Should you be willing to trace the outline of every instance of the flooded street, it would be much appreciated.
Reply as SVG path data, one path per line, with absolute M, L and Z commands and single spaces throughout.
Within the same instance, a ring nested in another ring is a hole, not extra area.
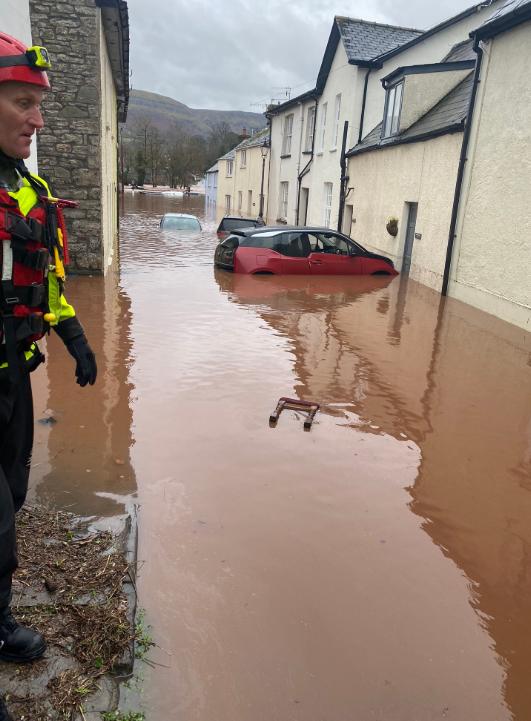
M 531 334 L 451 299 L 441 308 L 438 294 L 406 278 L 237 276 L 213 269 L 216 216 L 203 217 L 204 198 L 181 200 L 127 194 L 118 269 L 103 278 L 71 278 L 66 296 L 76 309 L 98 358 L 100 375 L 94 389 L 75 386 L 73 363 L 56 336 L 47 340 L 48 363 L 34 374 L 37 424 L 31 499 L 102 518 L 103 524 L 139 504 L 140 605 L 146 608 L 156 642 L 171 654 L 171 667 L 148 670 L 145 686 L 146 718 L 158 721 L 426 721 L 528 721 L 531 705 Z M 267 421 L 281 395 L 322 404 L 310 433 L 303 430 L 302 414 L 284 410 L 275 429 Z M 169 211 L 196 213 L 204 224 L 200 236 L 159 231 L 160 216 Z

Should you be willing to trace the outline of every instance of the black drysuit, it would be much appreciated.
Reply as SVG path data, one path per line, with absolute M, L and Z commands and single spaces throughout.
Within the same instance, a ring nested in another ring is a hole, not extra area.
M 34 432 L 32 395 L 30 378 L 28 372 L 23 372 L 20 383 L 15 385 L 10 382 L 4 369 L 5 377 L 0 378 L 0 611 L 9 606 L 11 599 L 12 574 L 17 567 L 15 524 L 15 514 L 23 505 L 27 492 Z

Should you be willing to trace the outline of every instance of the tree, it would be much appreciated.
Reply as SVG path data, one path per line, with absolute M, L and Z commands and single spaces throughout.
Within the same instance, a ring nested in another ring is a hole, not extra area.
M 146 174 L 146 162 L 144 153 L 142 149 L 138 148 L 135 156 L 134 167 L 136 175 L 136 183 L 138 186 L 142 186 L 144 182 Z

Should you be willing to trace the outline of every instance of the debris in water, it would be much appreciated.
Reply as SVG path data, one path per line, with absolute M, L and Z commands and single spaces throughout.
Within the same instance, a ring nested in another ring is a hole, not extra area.
M 315 402 L 302 401 L 285 397 L 281 397 L 273 414 L 270 415 L 269 423 L 276 424 L 283 409 L 287 407 L 287 408 L 295 410 L 308 412 L 308 416 L 304 423 L 304 429 L 310 429 L 312 425 L 316 412 L 320 409 L 320 405 Z

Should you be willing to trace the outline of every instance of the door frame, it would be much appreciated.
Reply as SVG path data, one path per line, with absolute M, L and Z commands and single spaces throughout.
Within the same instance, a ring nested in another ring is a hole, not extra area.
M 409 275 L 410 272 L 415 236 L 416 221 L 418 216 L 418 202 L 407 202 L 407 217 L 402 254 L 401 273 Z M 406 265 L 408 261 L 407 257 L 409 253 L 409 262 L 407 266 Z

